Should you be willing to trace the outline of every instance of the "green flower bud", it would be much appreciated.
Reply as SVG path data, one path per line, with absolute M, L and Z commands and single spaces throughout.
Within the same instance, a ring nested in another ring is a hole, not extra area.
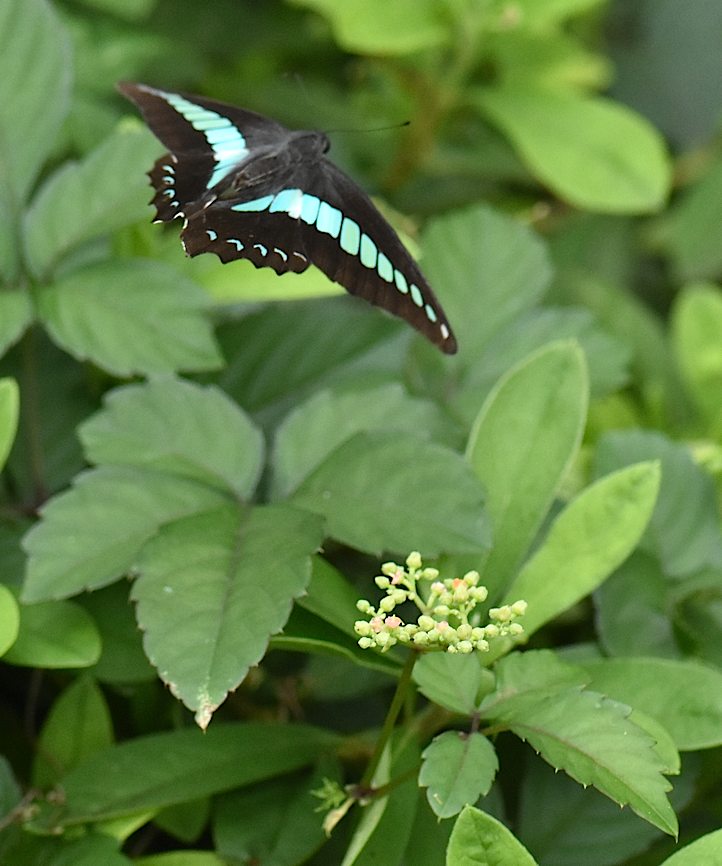
M 354 623 L 354 629 L 356 633 L 362 636 L 370 635 L 372 631 L 370 624 L 364 620 L 359 620 Z
M 436 626 L 436 621 L 431 617 L 427 615 L 423 614 L 418 617 L 418 622 L 419 628 L 426 632 L 431 631 Z
M 368 649 L 374 645 L 374 640 L 369 637 L 361 637 L 358 641 L 358 645 L 363 649 Z
M 474 641 L 479 641 L 484 639 L 486 632 L 483 627 L 474 627 L 471 632 L 471 636 Z
M 523 616 L 526 612 L 528 605 L 526 601 L 522 600 L 518 600 L 511 605 L 511 609 L 514 614 L 518 616 Z
M 470 589 L 469 592 L 470 597 L 475 601 L 480 602 L 484 602 L 488 597 L 488 589 L 484 586 L 475 586 Z
M 386 596 L 380 601 L 379 606 L 379 610 L 387 613 L 391 611 L 395 608 L 396 604 L 392 596 Z
M 514 636 L 518 636 L 524 633 L 524 627 L 519 623 L 514 622 L 510 624 L 508 628 L 509 634 Z
M 365 599 L 359 599 L 356 603 L 356 607 L 361 613 L 368 614 L 373 614 L 374 610 L 369 601 Z
M 456 630 L 458 637 L 463 641 L 468 640 L 472 635 L 472 627 L 467 623 L 461 623 Z
M 436 580 L 439 575 L 438 569 L 432 567 L 428 567 L 423 570 L 422 577 L 427 580 Z
M 450 613 L 449 607 L 445 604 L 440 604 L 435 607 L 433 611 L 434 615 L 442 617 L 447 617 Z
M 447 653 L 451 654 L 455 654 L 459 651 L 455 645 L 449 645 L 446 650 Z
M 412 551 L 408 556 L 406 560 L 406 564 L 408 568 L 413 570 L 420 569 L 422 564 L 421 554 L 417 551 Z
M 396 563 L 392 562 L 385 562 L 381 567 L 382 574 L 391 577 L 398 571 L 400 567 Z
M 499 636 L 500 632 L 499 627 L 494 624 L 488 624 L 484 629 L 485 637 L 490 638 L 494 638 Z
M 381 589 L 387 589 L 390 585 L 390 581 L 388 577 L 383 575 L 377 576 L 374 580 L 375 584 Z
M 498 608 L 491 608 L 489 611 L 489 617 L 498 622 L 508 622 L 511 618 L 511 610 L 507 604 Z
M 464 582 L 469 586 L 476 586 L 480 579 L 480 575 L 477 570 L 473 570 L 466 573 L 463 578 Z
M 389 593 L 395 604 L 400 604 L 404 603 L 407 599 L 408 595 L 407 591 L 400 589 L 395 589 Z
M 461 640 L 456 646 L 457 651 L 462 654 L 470 654 L 473 650 L 473 645 L 470 641 L 466 640 Z
M 489 652 L 489 643 L 485 640 L 481 640 L 476 642 L 476 650 L 483 652 Z
M 427 645 L 429 642 L 429 635 L 424 631 L 417 631 L 413 636 L 413 642 L 418 645 L 423 646 Z

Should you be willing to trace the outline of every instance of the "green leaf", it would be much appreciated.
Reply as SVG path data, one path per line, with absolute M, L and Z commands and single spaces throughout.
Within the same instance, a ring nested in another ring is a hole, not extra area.
M 82 838 L 66 840 L 62 840 L 49 862 L 54 866 L 97 866 L 101 863 L 105 866 L 134 866 L 134 862 L 125 856 L 118 850 L 119 842 L 104 833 L 96 833 L 92 832 Z
M 119 581 L 109 586 L 80 597 L 79 601 L 92 616 L 98 627 L 103 638 L 102 652 L 100 657 L 89 673 L 102 682 L 122 687 L 132 684 L 146 683 L 156 680 L 156 674 L 143 651 L 141 634 L 137 626 L 133 608 L 129 601 L 128 584 Z
M 557 687 L 532 687 L 515 694 L 508 687 L 497 703 L 481 711 L 498 724 L 505 724 L 517 735 L 528 742 L 553 767 L 563 770 L 581 784 L 593 786 L 620 805 L 629 804 L 638 815 L 670 835 L 677 835 L 677 821 L 665 794 L 671 787 L 662 774 L 664 764 L 656 752 L 653 739 L 629 719 L 629 707 L 606 698 L 598 693 L 561 685 Z
M 400 346 L 408 337 L 408 332 L 390 318 L 345 297 L 321 301 L 272 306 L 219 329 L 219 337 L 227 364 L 218 383 L 261 423 L 276 422 L 305 397 L 333 383 L 359 380 L 367 387 L 371 376 L 376 382 L 398 378 L 398 361 Z
M 42 519 L 25 537 L 23 545 L 29 557 L 23 593 L 24 600 L 29 602 L 70 596 L 86 589 L 96 589 L 114 581 L 131 570 L 143 545 L 166 523 L 225 504 L 228 500 L 218 492 L 193 481 L 129 467 L 105 467 L 79 475 L 72 489 L 53 498 L 41 510 Z
M 664 203 L 671 180 L 670 166 L 661 136 L 647 121 L 624 106 L 598 97 L 591 98 L 528 85 L 488 88 L 477 96 L 477 105 L 508 136 L 531 171 L 561 197 L 577 207 L 604 213 L 642 213 L 659 209 Z
M 142 260 L 118 260 L 88 266 L 64 276 L 38 293 L 39 314 L 52 337 L 59 345 L 79 360 L 90 360 L 117 376 L 165 373 L 181 370 L 202 370 L 217 368 L 221 361 L 209 323 L 202 312 L 210 302 L 199 287 L 162 263 Z
M 604 866 L 633 862 L 632 857 L 646 851 L 654 840 L 659 841 L 659 831 L 628 810 L 620 810 L 617 804 L 602 795 L 592 787 L 584 788 L 562 773 L 558 773 L 541 760 L 525 762 L 518 817 L 515 827 L 521 841 L 533 851 L 541 863 L 565 866 Z M 694 790 L 694 778 L 684 784 L 683 797 L 679 798 L 680 780 L 676 779 L 670 798 L 677 809 L 689 802 Z
M 593 591 L 624 561 L 638 543 L 653 511 L 660 483 L 660 467 L 655 461 L 635 465 L 611 474 L 592 484 L 565 508 L 554 521 L 543 543 L 523 568 L 506 593 L 507 603 L 523 598 L 530 605 L 522 621 L 525 633 L 529 635 Z
M 455 824 L 447 847 L 446 866 L 536 866 L 536 862 L 526 849 L 500 821 L 472 806 L 465 806 Z
M 106 820 L 136 812 L 158 809 L 295 771 L 316 761 L 321 754 L 337 746 L 338 736 L 325 730 L 303 725 L 239 723 L 215 725 L 204 733 L 192 728 L 139 737 L 96 753 L 63 778 L 64 802 L 39 816 L 38 824 L 62 827 Z
M 104 408 L 79 428 L 79 435 L 88 459 L 97 464 L 111 464 L 121 466 L 148 466 L 155 470 L 180 475 L 231 491 L 241 499 L 249 499 L 255 489 L 263 464 L 263 440 L 261 434 L 240 408 L 215 386 L 202 387 L 193 383 L 171 378 L 160 378 L 148 383 L 117 388 L 106 395 Z
M 101 691 L 90 677 L 84 676 L 75 680 L 57 698 L 48 715 L 41 731 L 32 776 L 34 785 L 41 788 L 48 788 L 54 785 L 70 770 L 101 749 L 112 744 L 113 740 L 112 724 L 108 707 Z
M 223 795 L 215 801 L 213 815 L 213 834 L 216 850 L 225 858 L 223 863 L 257 863 L 266 866 L 289 866 L 306 862 L 327 840 L 323 831 L 321 814 L 317 811 L 319 800 L 311 793 L 322 788 L 326 779 L 342 783 L 340 768 L 332 760 L 322 759 L 312 771 L 272 780 Z
M 484 514 L 482 488 L 462 458 L 448 449 L 406 434 L 368 434 L 360 433 L 335 450 L 303 483 L 294 495 L 292 502 L 326 516 L 328 534 L 337 540 L 376 555 L 385 550 L 403 552 L 419 549 L 427 558 L 442 552 L 479 552 L 487 542 L 487 527 Z
M 287 496 L 342 443 L 360 431 L 377 430 L 396 430 L 431 438 L 449 428 L 444 423 L 439 409 L 429 402 L 409 396 L 399 383 L 391 383 L 372 388 L 344 392 L 320 391 L 287 416 L 276 431 L 273 458 L 273 488 L 277 497 Z
M 490 790 L 499 767 L 496 751 L 490 741 L 478 732 L 465 733 L 457 731 L 447 731 L 434 738 L 422 754 L 423 761 L 419 776 L 419 785 L 427 788 L 427 799 L 433 811 L 439 819 L 449 818 L 459 813 L 466 804 L 473 804 Z
M 418 803 L 417 790 L 413 772 L 419 764 L 419 750 L 414 736 L 403 737 L 399 734 L 391 741 L 392 749 L 387 747 L 371 782 L 372 788 L 380 788 L 393 781 L 388 794 L 376 798 L 364 809 L 340 866 L 375 866 L 382 863 L 399 863 L 411 832 Z
M 441 6 L 436 0 L 396 0 L 392 5 L 380 0 L 348 0 L 341 4 L 328 0 L 292 0 L 292 4 L 314 9 L 329 20 L 336 40 L 341 47 L 353 53 L 394 56 L 408 54 L 437 46 L 448 38 L 447 30 Z
M 644 460 L 659 460 L 661 465 L 661 485 L 655 509 L 641 546 L 659 558 L 665 575 L 678 577 L 693 574 L 709 567 L 719 569 L 722 565 L 722 528 L 714 483 L 711 477 L 694 462 L 687 446 L 673 442 L 662 434 L 652 431 L 636 430 L 606 433 L 600 440 L 596 449 L 594 470 L 597 476 L 608 473 L 620 467 Z
M 148 17 L 157 4 L 157 0 L 80 0 L 84 5 L 92 9 L 96 9 L 106 13 L 110 13 L 114 16 L 130 21 L 138 21 Z
M 722 672 L 694 661 L 639 657 L 635 658 L 604 659 L 598 662 L 584 663 L 584 667 L 590 674 L 592 688 L 641 710 L 655 719 L 668 730 L 678 748 L 690 751 L 714 747 L 722 744 Z
M 426 653 L 421 656 L 414 666 L 413 677 L 420 690 L 429 700 L 442 706 L 454 713 L 471 716 L 477 711 L 484 697 L 494 689 L 495 677 L 483 664 L 483 657 L 479 652 L 466 655 L 454 655 L 447 653 Z
M 433 219 L 423 236 L 423 269 L 440 297 L 458 338 L 462 354 L 478 352 L 495 332 L 535 305 L 548 286 L 551 276 L 551 268 L 544 245 L 529 229 L 510 217 L 499 213 L 486 206 L 477 206 Z
M 531 29 L 540 30 L 555 28 L 570 18 L 582 15 L 588 11 L 603 4 L 604 0 L 547 0 L 543 3 L 539 3 L 535 0 L 515 0 L 514 14 L 518 17 L 520 26 Z M 509 14 L 506 0 L 493 0 L 493 6 L 499 6 L 499 12 Z
M 0 379 L 0 468 L 5 464 L 17 431 L 19 412 L 19 390 L 16 380 L 9 378 Z
M 358 592 L 344 576 L 326 560 L 317 555 L 313 557 L 311 578 L 306 594 L 299 598 L 297 603 L 306 610 L 321 618 L 338 629 L 342 629 L 347 634 L 353 634 L 353 625 L 360 615 L 356 606 Z
M 472 429 L 467 448 L 467 458 L 487 491 L 489 512 L 494 529 L 494 543 L 482 573 L 482 584 L 496 588 L 512 575 L 532 542 L 553 502 L 555 494 L 578 451 L 586 419 L 588 384 L 583 354 L 575 343 L 556 343 L 540 351 L 510 371 L 497 385 L 485 402 Z
M 16 282 L 18 277 L 19 253 L 18 233 L 19 229 L 19 222 L 12 210 L 11 203 L 1 197 L 7 193 L 0 184 L 0 222 L 6 229 L 0 233 L 0 285 L 5 290 Z M 0 183 L 3 178 L 0 174 Z
M 212 852 L 183 850 L 184 851 L 175 851 L 138 858 L 133 860 L 134 866 L 226 866 L 227 861 Z
M 71 78 L 70 52 L 66 34 L 54 10 L 46 0 L 5 0 L 0 7 L 0 103 L 3 107 L 0 123 L 0 196 L 13 211 L 18 212 L 44 161 L 55 144 L 57 131 L 66 113 L 69 102 Z
M 637 550 L 611 577 L 596 590 L 594 597 L 596 616 L 595 624 L 602 645 L 608 654 L 614 656 L 647 655 L 674 658 L 680 655 L 675 636 L 676 623 L 670 613 L 669 582 L 663 573 L 658 560 Z
M 101 649 L 101 639 L 95 624 L 87 612 L 75 602 L 53 601 L 44 603 L 20 605 L 20 624 L 17 639 L 4 656 L 6 662 L 21 666 L 53 669 L 87 667 L 93 665 L 98 659 Z
M 257 664 L 266 652 L 270 637 L 284 627 L 294 599 L 304 591 L 311 574 L 310 556 L 322 542 L 321 524 L 316 516 L 283 505 L 242 510 L 233 506 L 182 519 L 165 526 L 144 549 L 132 594 L 137 603 L 137 618 L 143 633 L 146 653 L 171 691 L 195 713 L 198 725 L 206 729 L 214 711 L 241 682 L 251 666 Z M 189 645 L 195 647 L 192 653 L 186 652 Z
M 718 157 L 707 174 L 684 193 L 663 218 L 664 222 L 659 232 L 661 240 L 668 250 L 678 278 L 675 282 L 684 282 L 688 280 L 713 279 L 722 272 L 722 223 L 719 218 L 722 195 L 722 159 Z
M 4 655 L 7 650 L 12 646 L 18 636 L 20 620 L 20 613 L 16 599 L 12 592 L 4 585 L 0 583 L 0 656 Z
M 112 232 L 139 219 L 148 196 L 148 186 L 145 171 L 158 152 L 158 144 L 144 129 L 124 123 L 98 147 L 79 162 L 67 163 L 52 175 L 39 190 L 26 214 L 24 226 L 26 257 L 32 274 L 41 281 L 47 281 L 62 262 L 90 240 Z
M 33 320 L 33 310 L 28 292 L 24 289 L 8 289 L 0 292 L 0 352 L 4 353 L 11 345 L 17 341 Z
M 208 824 L 211 811 L 211 799 L 206 797 L 167 807 L 153 817 L 153 823 L 166 833 L 187 844 L 198 840 Z
M 701 837 L 692 842 L 663 861 L 659 866 L 718 866 L 722 861 L 722 830 L 717 830 Z
M 674 348 L 682 371 L 696 404 L 710 423 L 722 430 L 722 291 L 712 284 L 693 284 L 685 287 L 677 297 L 672 320 L 672 335 Z

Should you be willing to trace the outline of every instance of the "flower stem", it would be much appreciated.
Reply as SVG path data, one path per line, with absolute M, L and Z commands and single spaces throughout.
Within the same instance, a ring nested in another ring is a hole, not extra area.
M 369 788 L 385 748 L 393 732 L 394 727 L 400 712 L 405 703 L 413 669 L 419 653 L 412 650 L 409 654 L 398 681 L 397 686 L 373 754 L 358 787 L 363 790 Z

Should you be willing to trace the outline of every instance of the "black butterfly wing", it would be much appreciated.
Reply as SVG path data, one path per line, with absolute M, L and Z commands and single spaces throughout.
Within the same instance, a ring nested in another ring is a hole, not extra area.
M 310 262 L 350 292 L 404 319 L 448 354 L 456 352 L 457 344 L 442 308 L 421 271 L 392 228 L 365 193 L 344 173 L 322 156 L 313 163 L 295 162 L 269 179 L 262 187 L 247 191 L 243 200 L 217 201 L 190 219 L 182 234 L 184 245 L 190 256 L 212 251 L 224 262 L 246 257 L 258 267 L 270 266 L 278 273 L 304 271 Z
M 218 101 L 187 94 L 170 92 L 139 84 L 124 82 L 117 85 L 120 92 L 137 105 L 150 129 L 170 152 L 157 160 L 149 175 L 156 192 L 152 201 L 157 211 L 156 220 L 169 221 L 177 217 L 186 217 L 187 204 L 212 198 L 211 189 L 221 183 L 242 162 L 260 148 L 283 140 L 290 134 L 287 129 L 271 119 Z

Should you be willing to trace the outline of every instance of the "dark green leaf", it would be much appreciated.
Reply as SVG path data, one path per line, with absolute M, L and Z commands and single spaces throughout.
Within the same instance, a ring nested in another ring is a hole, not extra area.
M 40 668 L 71 668 L 92 666 L 99 658 L 101 647 L 101 639 L 95 624 L 87 612 L 76 603 L 64 601 L 53 601 L 37 604 L 20 605 L 20 624 L 17 638 L 5 655 L 4 660 L 12 664 Z
M 148 383 L 119 388 L 106 395 L 104 409 L 79 427 L 79 433 L 87 458 L 94 463 L 124 466 L 148 466 L 156 470 L 180 475 L 231 491 L 241 499 L 250 499 L 260 474 L 263 460 L 263 441 L 260 433 L 238 407 L 219 389 L 170 378 L 160 378 Z
M 664 203 L 671 180 L 670 165 L 661 136 L 648 122 L 622 105 L 596 97 L 592 98 L 527 83 L 489 88 L 478 95 L 478 107 L 507 134 L 530 169 L 564 199 L 581 208 L 606 213 L 635 213 L 656 210 Z
M 562 478 L 567 473 L 579 447 L 586 417 L 588 386 L 584 358 L 578 347 L 571 343 L 556 343 L 537 353 L 512 370 L 500 381 L 483 406 L 470 435 L 467 458 L 487 490 L 490 517 L 494 527 L 494 544 L 482 572 L 482 583 L 495 588 L 501 586 L 515 571 L 539 529 L 551 505 Z
M 166 265 L 142 260 L 123 260 L 92 265 L 63 276 L 51 286 L 42 289 L 38 296 L 39 313 L 53 340 L 79 360 L 89 360 L 119 376 L 211 369 L 220 365 L 220 359 L 209 323 L 203 313 L 209 302 L 199 287 Z
M 446 731 L 435 738 L 422 754 L 423 761 L 419 776 L 419 785 L 427 787 L 427 798 L 430 806 L 439 819 L 454 817 L 467 804 L 473 805 L 481 796 L 485 796 L 491 787 L 499 766 L 495 749 L 489 740 L 478 732 L 465 733 L 457 731 Z
M 273 459 L 274 475 L 274 492 L 280 497 L 288 495 L 337 447 L 356 433 L 370 430 L 403 431 L 425 437 L 436 438 L 448 431 L 448 424 L 444 424 L 440 411 L 430 402 L 410 397 L 397 382 L 373 388 L 341 392 L 322 391 L 316 394 L 286 417 L 276 433 Z
M 158 146 L 152 137 L 137 127 L 124 125 L 80 162 L 67 164 L 50 177 L 40 189 L 26 215 L 24 227 L 26 252 L 29 267 L 36 278 L 47 281 L 64 259 L 90 240 L 109 233 L 137 220 L 143 213 L 143 207 L 148 197 L 147 177 L 144 172 L 158 152 Z
M 504 866 L 536 866 L 536 862 L 524 847 L 503 824 L 495 818 L 471 806 L 467 806 L 461 813 L 454 826 L 447 849 L 446 866 Z
M 129 467 L 104 467 L 80 475 L 72 489 L 50 500 L 41 511 L 42 519 L 25 537 L 24 546 L 29 558 L 23 596 L 26 601 L 36 601 L 73 595 L 85 589 L 96 589 L 114 581 L 131 570 L 143 545 L 166 523 L 225 504 L 228 498 L 216 491 L 194 481 Z
M 660 433 L 651 431 L 625 431 L 608 433 L 601 438 L 595 454 L 595 470 L 597 475 L 602 475 L 620 467 L 643 460 L 659 460 L 661 464 L 661 483 L 658 500 L 642 543 L 642 547 L 658 557 L 666 574 L 678 577 L 700 571 L 707 567 L 722 567 L 722 530 L 714 485 L 711 477 L 694 462 L 688 447 L 675 443 Z
M 3 108 L 0 124 L 0 197 L 16 215 L 41 167 L 54 145 L 56 134 L 68 108 L 71 79 L 70 53 L 66 34 L 54 10 L 46 0 L 4 0 L 0 7 L 0 104 Z
M 242 723 L 213 726 L 205 733 L 195 729 L 188 729 L 140 737 L 97 753 L 63 778 L 64 802 L 47 810 L 39 819 L 39 825 L 63 827 L 108 819 L 136 812 L 156 809 L 289 773 L 315 762 L 319 756 L 336 747 L 338 740 L 336 735 L 310 726 Z
M 90 677 L 85 676 L 77 679 L 61 693 L 53 705 L 40 733 L 38 750 L 33 770 L 33 784 L 41 788 L 47 788 L 57 783 L 62 776 L 96 752 L 114 742 L 112 724 L 108 707 L 101 691 Z
M 250 509 L 229 507 L 194 515 L 166 525 L 143 550 L 139 565 L 140 576 L 133 586 L 139 624 L 143 632 L 146 653 L 174 694 L 195 712 L 197 724 L 206 729 L 215 710 L 242 681 L 251 666 L 258 663 L 266 651 L 270 636 L 281 630 L 289 615 L 293 600 L 304 591 L 311 574 L 310 556 L 322 542 L 321 521 L 314 515 L 284 505 Z
M 487 544 L 487 526 L 484 513 L 482 488 L 463 459 L 450 450 L 407 434 L 361 434 L 356 435 L 335 451 L 306 479 L 293 497 L 294 503 L 326 516 L 329 536 L 361 550 L 378 554 L 385 550 L 400 552 L 419 550 L 426 556 L 433 556 L 441 552 L 479 552 Z
M 722 741 L 722 674 L 716 669 L 691 660 L 679 660 L 637 657 L 631 658 L 608 659 L 583 664 L 591 677 L 591 687 L 650 715 L 668 730 L 680 750 L 695 750 L 718 746 Z

